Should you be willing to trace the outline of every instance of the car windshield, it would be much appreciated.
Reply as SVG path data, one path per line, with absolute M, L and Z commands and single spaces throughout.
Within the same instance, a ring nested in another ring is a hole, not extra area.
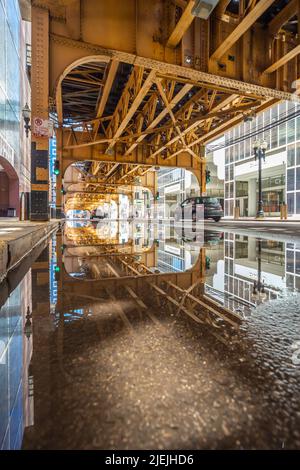
M 203 198 L 203 202 L 209 204 L 219 204 L 219 202 L 217 198 L 213 198 L 207 197 L 209 198 Z

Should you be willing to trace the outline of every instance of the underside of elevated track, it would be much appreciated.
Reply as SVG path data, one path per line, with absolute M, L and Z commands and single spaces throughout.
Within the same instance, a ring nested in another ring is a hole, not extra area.
M 51 119 L 54 123 L 57 145 L 57 156 L 61 170 L 57 182 L 57 214 L 64 210 L 61 192 L 65 171 L 72 164 L 83 161 L 91 162 L 90 173 L 98 179 L 94 186 L 101 190 L 104 182 L 119 184 L 138 176 L 150 174 L 155 166 L 184 167 L 196 173 L 202 193 L 205 193 L 205 145 L 239 122 L 250 118 L 278 101 L 297 99 L 297 80 L 299 76 L 299 33 L 298 28 L 299 2 L 295 0 L 243 0 L 238 2 L 227 0 L 202 2 L 197 0 L 126 0 L 99 1 L 95 0 L 22 0 L 23 16 L 32 21 L 32 123 L 37 119 Z M 48 218 L 46 213 L 48 182 L 45 171 L 48 152 L 48 138 L 42 137 L 33 127 L 32 150 L 32 220 L 43 220 Z M 80 188 L 90 192 L 92 185 Z
M 0 223 L 0 258 L 1 264 L 0 309 L 7 317 L 10 332 L 19 307 L 25 321 L 14 330 L 26 340 L 23 348 L 26 419 L 23 449 L 191 449 L 300 448 L 299 419 L 299 320 L 300 264 L 299 223 L 249 220 L 220 220 L 224 214 L 222 200 L 207 193 L 208 172 L 207 145 L 238 124 L 250 121 L 281 101 L 298 101 L 300 70 L 300 0 L 20 0 L 22 18 L 31 22 L 32 34 L 31 53 L 27 72 L 31 82 L 30 123 L 25 130 L 31 138 L 31 182 L 30 221 L 27 226 Z M 296 159 L 300 157 L 300 112 L 298 137 L 285 145 L 293 145 L 293 198 L 300 193 L 296 180 Z M 235 175 L 233 164 L 226 163 L 231 182 L 223 187 L 230 192 Z M 32 264 L 25 260 L 26 270 L 19 261 L 31 250 Z M 20 308 L 12 295 L 19 283 Z M 267 154 L 270 160 L 276 154 L 282 168 L 281 150 Z M 55 193 L 55 209 L 49 212 L 49 200 Z M 13 412 L 6 413 L 13 432 Z M 8 376 L 7 391 L 15 384 Z M 54 165 L 51 150 L 55 141 Z M 160 198 L 167 207 L 161 211 Z M 256 197 L 256 178 L 252 190 Z M 8 365 L 15 361 L 11 353 Z

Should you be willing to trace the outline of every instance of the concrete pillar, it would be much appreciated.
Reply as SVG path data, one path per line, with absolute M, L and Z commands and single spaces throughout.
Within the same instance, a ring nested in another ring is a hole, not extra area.
M 248 215 L 253 217 L 254 216 L 255 216 L 257 211 L 256 192 L 256 178 L 253 178 L 248 181 Z

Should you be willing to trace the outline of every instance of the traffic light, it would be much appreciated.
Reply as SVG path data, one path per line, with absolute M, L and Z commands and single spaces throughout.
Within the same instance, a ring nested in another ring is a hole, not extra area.
M 206 183 L 210 183 L 211 181 L 211 174 L 210 170 L 206 170 Z
M 209 256 L 206 256 L 205 261 L 205 266 L 207 270 L 211 268 L 210 267 L 211 260 Z
M 160 192 L 156 192 L 155 199 L 155 200 L 159 200 L 159 196 L 160 198 L 159 193 Z
M 61 194 L 64 195 L 66 195 L 66 192 L 64 188 L 61 189 Z
M 60 165 L 59 160 L 55 160 L 54 165 L 54 173 L 55 175 L 59 175 L 60 173 Z

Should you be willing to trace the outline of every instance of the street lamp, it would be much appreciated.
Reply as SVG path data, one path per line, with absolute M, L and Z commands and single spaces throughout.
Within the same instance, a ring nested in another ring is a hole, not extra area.
M 258 207 L 256 217 L 258 219 L 264 218 L 263 202 L 262 195 L 262 158 L 263 158 L 265 162 L 265 153 L 268 146 L 267 142 L 266 141 L 261 139 L 257 139 L 253 144 L 253 146 L 255 157 L 255 162 L 258 157 L 258 182 L 259 186 L 258 203 Z
M 26 137 L 28 137 L 29 133 L 30 129 L 31 131 L 30 121 L 31 115 L 31 111 L 28 105 L 28 103 L 27 102 L 22 110 L 22 114 L 25 124 L 24 126 L 26 134 Z
M 26 314 L 26 320 L 24 328 L 24 333 L 28 340 L 29 340 L 32 333 L 32 324 L 31 320 L 32 318 L 32 314 L 31 314 L 29 306 L 28 306 Z
M 253 284 L 252 299 L 258 301 L 263 302 L 266 300 L 267 296 L 265 289 L 264 281 L 261 278 L 262 269 L 261 265 L 262 249 L 262 240 L 258 238 L 258 255 L 257 260 L 258 258 L 257 282 L 256 279 Z

